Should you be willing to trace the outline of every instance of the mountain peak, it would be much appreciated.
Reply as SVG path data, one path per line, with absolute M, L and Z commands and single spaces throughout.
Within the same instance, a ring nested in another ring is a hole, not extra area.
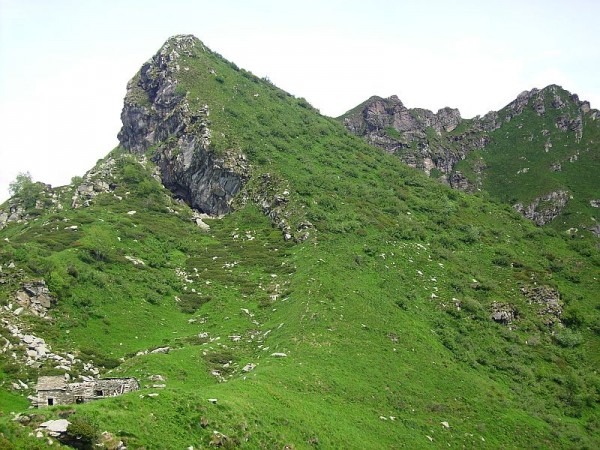
M 129 83 L 121 117 L 123 125 L 118 137 L 121 145 L 131 153 L 142 154 L 153 148 L 153 159 L 159 167 L 163 184 L 194 208 L 204 213 L 219 216 L 230 211 L 230 203 L 248 175 L 248 168 L 242 155 L 230 151 L 218 158 L 211 149 L 211 132 L 208 105 L 192 106 L 186 92 L 180 86 L 183 74 L 190 71 L 189 62 L 183 63 L 184 58 L 195 59 L 199 48 L 203 53 L 207 50 L 199 39 L 191 35 L 178 35 L 168 39 L 158 52 L 145 64 Z M 201 70 L 214 70 L 203 66 Z

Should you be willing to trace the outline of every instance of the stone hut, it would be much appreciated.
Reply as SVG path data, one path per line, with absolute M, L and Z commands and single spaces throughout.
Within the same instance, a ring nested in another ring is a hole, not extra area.
M 37 400 L 36 405 L 37 407 L 50 406 L 58 404 L 74 403 L 71 400 L 66 388 L 67 384 L 63 376 L 43 376 L 38 378 L 38 382 L 36 386 Z
M 49 406 L 79 403 L 83 403 L 108 397 L 112 397 L 116 396 L 139 389 L 139 382 L 134 378 L 108 378 L 82 382 L 68 383 L 64 376 L 40 376 L 36 388 L 37 397 L 33 404 L 39 408 Z

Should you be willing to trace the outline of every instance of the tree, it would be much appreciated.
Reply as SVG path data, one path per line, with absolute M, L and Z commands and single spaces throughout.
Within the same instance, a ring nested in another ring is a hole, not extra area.
M 9 184 L 9 191 L 11 195 L 20 198 L 26 210 L 27 209 L 34 208 L 38 199 L 43 191 L 43 184 L 33 182 L 30 172 L 22 172 L 17 175 L 16 179 Z
M 19 196 L 23 189 L 27 189 L 27 187 L 33 183 L 31 175 L 29 172 L 20 172 L 17 176 L 15 180 L 9 183 L 9 191 L 11 195 L 15 196 Z

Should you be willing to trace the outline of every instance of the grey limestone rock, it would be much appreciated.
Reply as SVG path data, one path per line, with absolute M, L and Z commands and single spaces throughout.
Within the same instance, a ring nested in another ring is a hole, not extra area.
M 408 109 L 396 95 L 388 98 L 372 97 L 351 113 L 345 116 L 344 123 L 348 130 L 357 135 L 362 136 L 371 144 L 382 148 L 389 153 L 393 153 L 399 156 L 403 162 L 413 167 L 419 168 L 429 174 L 434 167 L 445 174 L 449 173 L 457 162 L 464 158 L 463 150 L 453 151 L 429 140 L 428 133 L 432 132 L 438 135 L 455 130 L 462 121 L 459 110 L 446 107 L 441 109 L 436 113 L 422 108 Z M 464 139 L 465 144 L 469 137 L 461 136 L 457 140 Z
M 36 280 L 22 283 L 22 289 L 16 292 L 15 297 L 20 306 L 30 311 L 34 315 L 45 317 L 55 302 L 54 298 L 52 297 L 44 280 Z

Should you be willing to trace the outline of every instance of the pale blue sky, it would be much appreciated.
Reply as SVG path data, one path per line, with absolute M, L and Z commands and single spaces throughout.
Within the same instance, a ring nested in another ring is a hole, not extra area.
M 212 49 L 259 76 L 268 76 L 275 84 L 297 96 L 305 97 L 325 115 L 338 116 L 372 95 L 388 96 L 396 93 L 408 107 L 422 107 L 435 110 L 445 106 L 458 107 L 465 118 L 501 108 L 526 89 L 557 83 L 600 108 L 600 40 L 598 33 L 600 2 L 594 0 L 414 1 L 270 0 L 247 1 L 208 0 L 0 0 L 0 202 L 8 197 L 7 185 L 20 171 L 30 171 L 34 179 L 57 185 L 68 183 L 72 176 L 81 175 L 115 146 L 126 83 L 171 34 L 193 33 Z

